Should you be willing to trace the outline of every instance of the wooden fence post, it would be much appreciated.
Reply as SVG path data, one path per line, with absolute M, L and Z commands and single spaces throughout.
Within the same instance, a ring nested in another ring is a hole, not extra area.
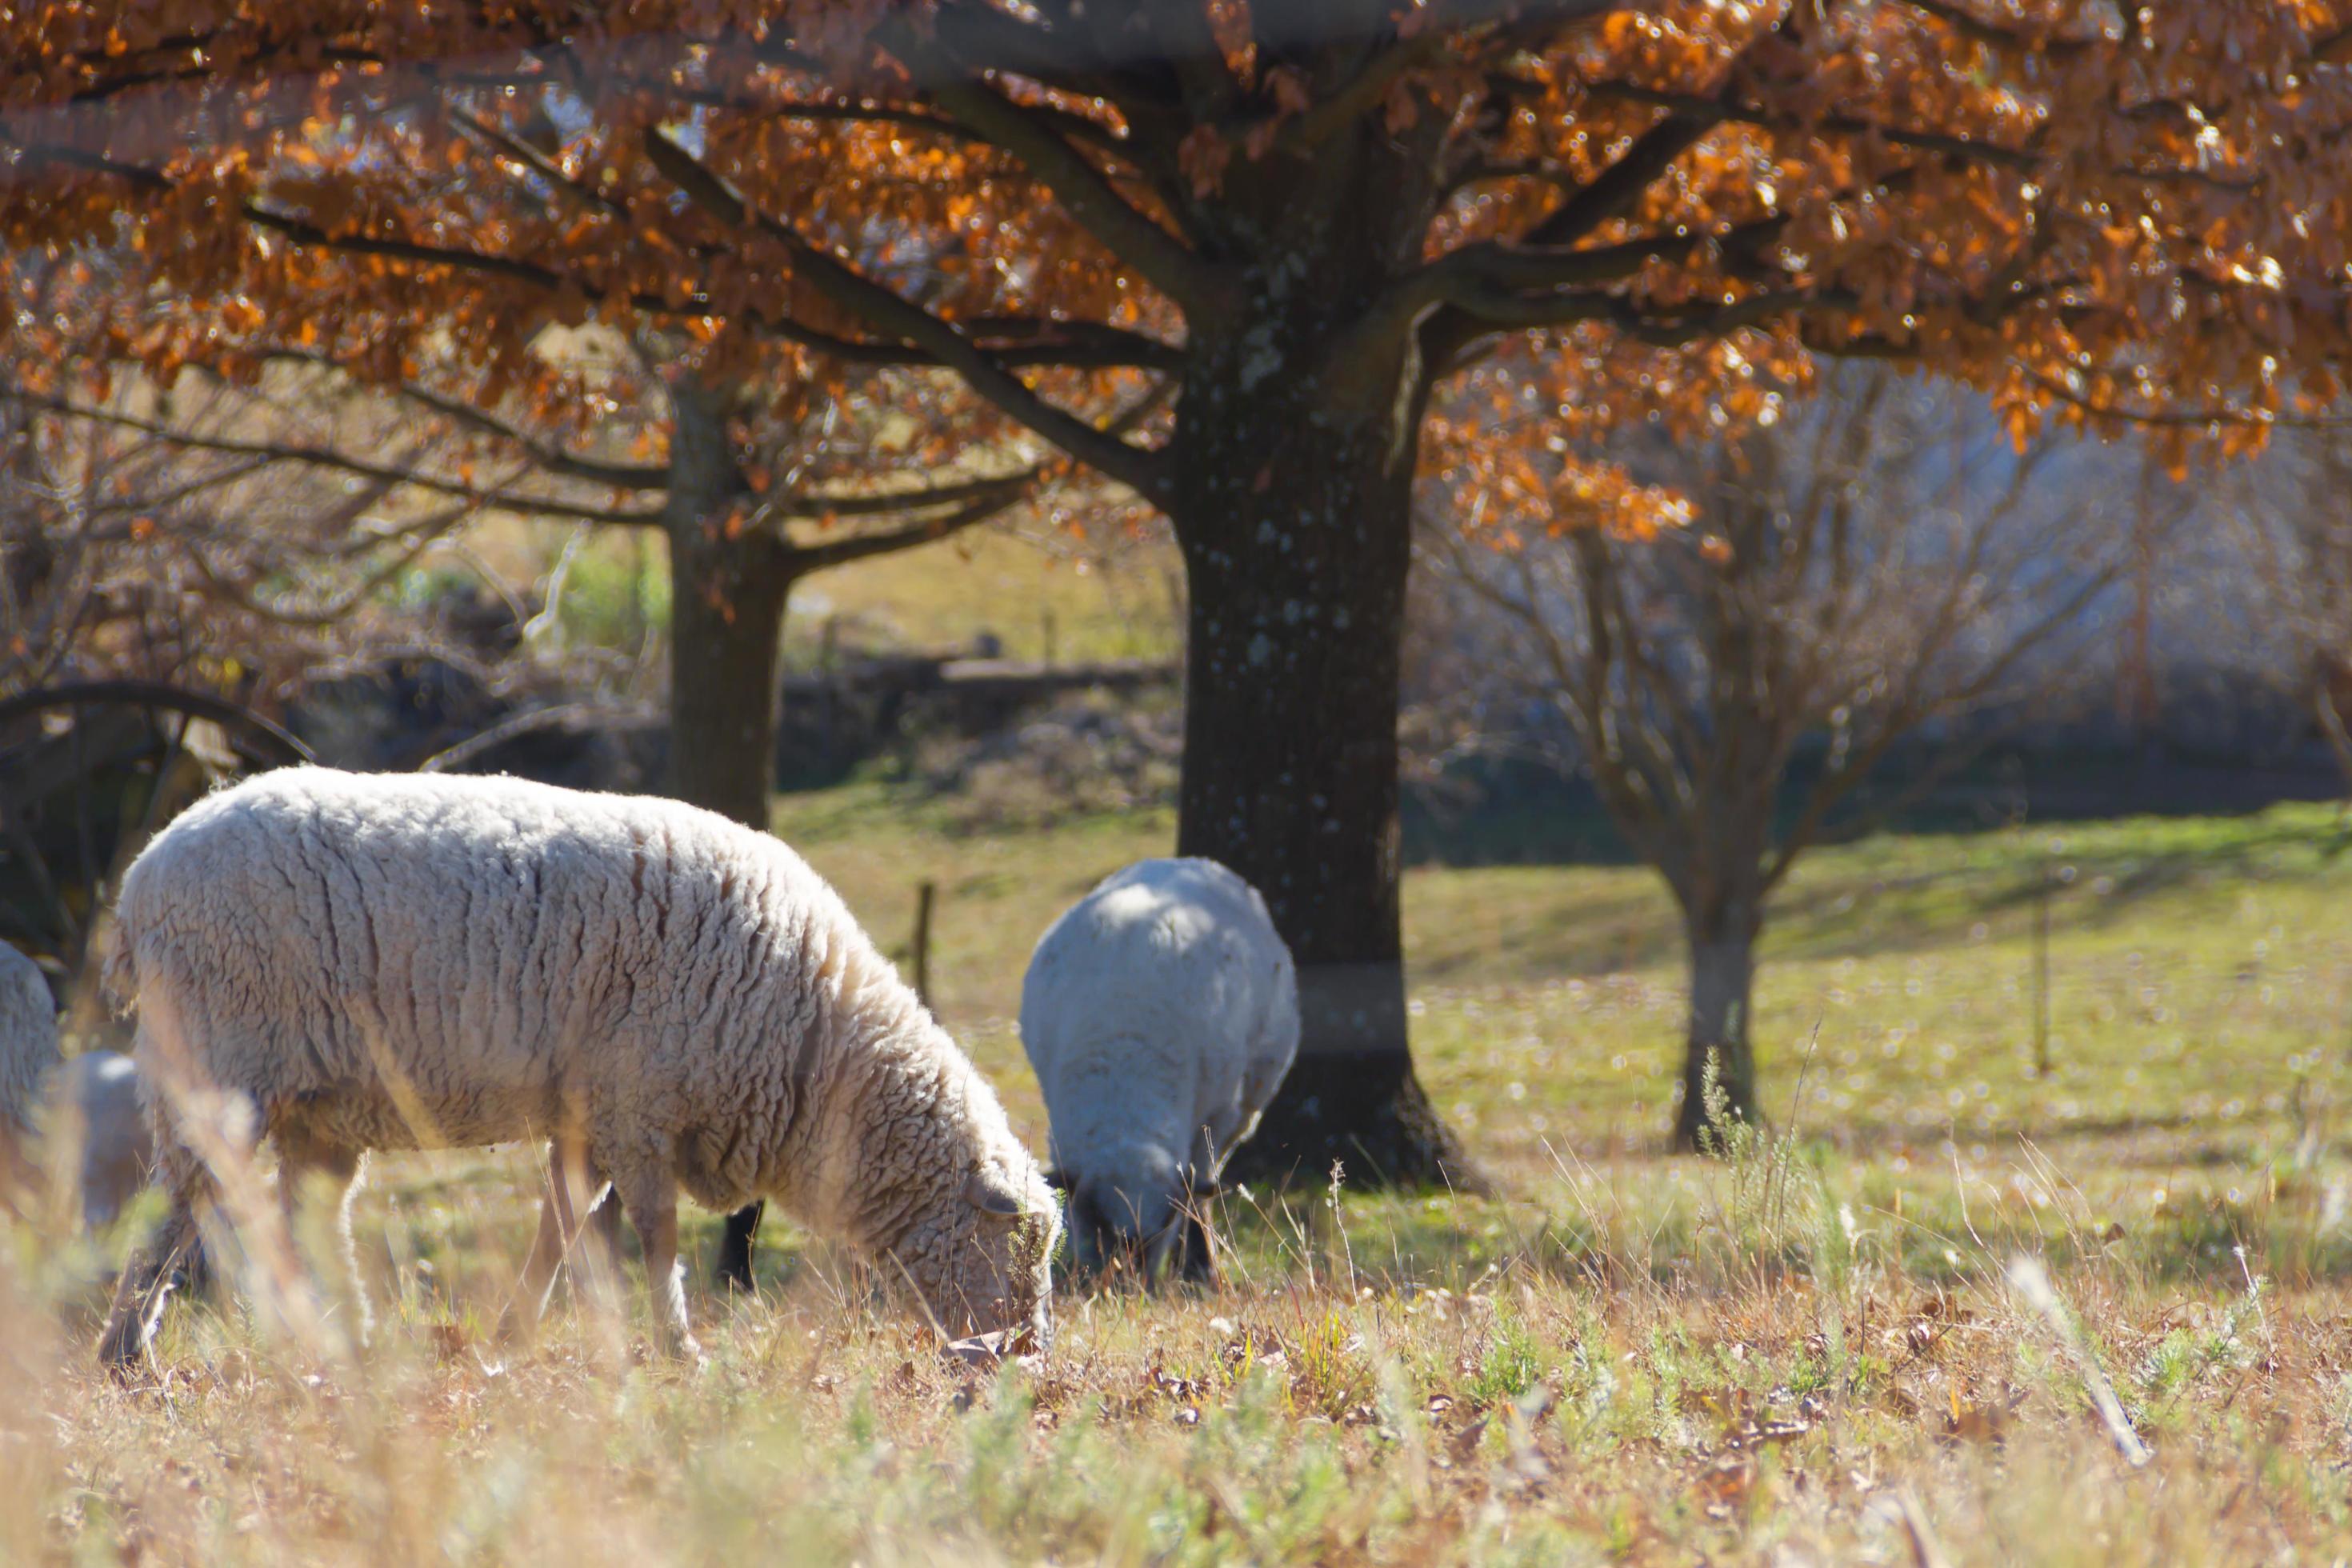
M 932 911 L 936 894 L 935 882 L 927 879 L 919 884 L 917 904 L 911 946 L 911 959 L 914 986 L 919 999 L 928 1009 L 931 1004 L 929 978 L 929 955 Z
M 2051 910 L 2053 874 L 2046 858 L 2042 865 L 2037 893 L 2037 910 L 2034 949 L 2035 1026 L 2035 1076 L 2045 1079 L 2051 1075 L 2050 1043 L 2051 984 L 2050 965 Z

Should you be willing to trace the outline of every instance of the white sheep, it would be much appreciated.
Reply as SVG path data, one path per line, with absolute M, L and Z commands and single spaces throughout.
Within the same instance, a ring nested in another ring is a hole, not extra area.
M 1258 893 L 1232 870 L 1206 858 L 1145 859 L 1108 877 L 1053 924 L 1038 942 L 1024 980 L 1020 1030 L 1048 1108 L 1055 1181 L 1068 1191 L 1074 1258 L 1081 1268 L 1098 1268 L 1111 1252 L 1140 1249 L 1146 1276 L 1156 1279 L 1172 1253 L 1185 1276 L 1206 1279 L 1213 1271 L 1192 1203 L 1210 1196 L 1230 1152 L 1250 1135 L 1289 1068 L 1298 1044 L 1299 1022 L 1294 963 Z
M 13 947 L 0 942 L 0 1166 L 13 1167 L 16 1179 L 33 1178 L 38 1165 L 32 1144 L 37 1132 L 53 1138 L 70 1124 L 78 1140 L 79 1193 L 85 1226 L 95 1231 L 109 1224 L 145 1182 L 152 1148 L 138 1097 L 136 1073 L 129 1058 L 110 1051 L 86 1052 L 60 1062 L 58 1021 L 50 989 L 37 965 Z
M 521 1313 L 533 1321 L 582 1213 L 609 1182 L 640 1236 L 664 1342 L 693 1352 L 676 1250 L 677 1190 L 722 1212 L 761 1196 L 880 1259 L 948 1330 L 1049 1332 L 1050 1255 L 1060 1226 L 1054 1196 L 987 1083 L 870 942 L 832 889 L 780 841 L 676 801 L 574 792 L 509 778 L 358 774 L 303 767 L 268 773 L 207 798 L 155 837 L 124 878 L 110 983 L 138 1004 L 137 1058 L 169 1111 L 190 1086 L 245 1097 L 279 1152 L 281 1202 L 320 1177 L 349 1194 L 365 1151 L 551 1140 L 550 1201 L 523 1279 Z M 168 1114 L 158 1119 L 158 1170 L 173 1205 L 157 1245 L 124 1276 L 100 1350 L 117 1366 L 141 1355 L 163 1304 L 161 1272 L 189 1241 L 211 1178 Z
M 50 1093 L 53 1104 L 52 1129 L 70 1115 L 79 1135 L 79 1202 L 85 1226 L 95 1232 L 112 1223 L 148 1181 L 153 1164 L 153 1147 L 135 1064 L 129 1057 L 110 1050 L 89 1050 L 68 1058 L 55 1078 Z
M 32 959 L 7 943 L 0 942 L 0 1183 L 11 1187 L 32 1173 L 30 1145 L 48 1078 L 59 1060 L 56 1008 L 47 982 Z

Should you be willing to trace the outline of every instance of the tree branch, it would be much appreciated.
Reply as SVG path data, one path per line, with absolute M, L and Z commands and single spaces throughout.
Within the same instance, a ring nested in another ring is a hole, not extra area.
M 583 205 L 624 220 L 630 216 L 625 205 L 607 195 L 572 178 L 551 158 L 526 142 L 478 116 L 452 110 L 448 117 L 459 129 L 489 147 L 496 155 L 522 166 Z
M 593 304 L 617 300 L 646 315 L 663 320 L 715 314 L 715 308 L 697 290 L 680 303 L 655 292 L 607 290 L 537 263 L 478 251 L 363 236 L 339 236 L 305 220 L 247 202 L 240 211 L 248 223 L 297 243 L 334 253 L 373 256 L 519 282 L 552 294 L 569 286 Z M 985 353 L 1003 368 L 1173 369 L 1182 363 L 1182 351 L 1156 338 L 1103 323 L 1041 321 L 1002 325 L 1028 327 L 1033 341 L 986 345 Z M 751 316 L 745 323 L 752 331 L 852 363 L 879 365 L 940 365 L 936 354 L 908 343 L 864 341 L 825 333 L 790 320 Z M 114 177 L 151 194 L 167 193 L 173 184 L 161 171 L 68 149 L 26 145 L 27 158 Z
M 21 405 L 67 416 L 143 432 L 185 448 L 316 467 L 462 499 L 478 507 L 597 523 L 634 526 L 657 526 L 662 520 L 659 511 L 589 507 L 560 500 L 478 487 L 373 463 L 327 449 L 289 444 L 194 435 L 137 416 L 77 404 L 67 399 L 9 392 L 0 395 Z
M 1557 289 L 1617 281 L 1633 276 L 1653 260 L 1685 258 L 1710 245 L 1748 249 L 1769 245 L 1786 229 L 1786 218 L 1777 216 L 1715 234 L 1701 232 L 1654 235 L 1611 245 L 1577 248 L 1542 247 L 1483 242 L 1449 252 L 1421 271 L 1448 270 L 1484 284 L 1518 289 Z M 1427 299 L 1448 299 L 1448 281 L 1439 279 L 1426 288 Z
M 1433 26 L 1414 38 L 1401 41 L 1379 53 L 1342 87 L 1313 105 L 1282 128 L 1274 143 L 1279 151 L 1305 156 L 1378 107 L 1397 78 L 1438 53 L 1446 40 L 1444 29 Z
M 796 574 L 808 574 L 942 540 L 998 515 L 1027 498 L 1030 488 L 1024 483 L 1003 493 L 973 501 L 944 516 L 907 524 L 889 530 L 810 545 L 793 545 L 790 551 Z
M 793 258 L 801 278 L 835 306 L 862 318 L 877 330 L 902 339 L 962 376 L 974 392 L 1061 449 L 1135 490 L 1155 505 L 1166 505 L 1171 492 L 1165 458 L 1160 454 L 1131 446 L 1045 401 L 958 329 L 810 244 L 791 226 L 756 211 L 734 188 L 656 126 L 645 132 L 646 152 L 657 169 L 697 205 L 727 226 L 766 235 L 781 242 Z
M 1224 273 L 1190 250 L 1179 238 L 1127 201 L 1109 181 L 1055 130 L 984 84 L 964 74 L 971 67 L 919 40 L 909 25 L 900 21 L 885 30 L 882 44 L 912 69 L 929 68 L 944 79 L 929 86 L 928 97 L 945 112 L 985 140 L 1012 152 L 1087 233 L 1189 312 L 1212 311 L 1230 290 Z
M 503 421 L 465 399 L 451 396 L 414 383 L 403 382 L 391 389 L 400 396 L 478 433 L 507 442 L 522 451 L 540 470 L 551 475 L 618 489 L 642 491 L 667 490 L 671 479 L 667 466 L 611 463 L 573 453 Z M 330 355 L 314 350 L 278 349 L 268 352 L 266 358 L 321 367 L 348 374 L 348 368 Z
M 939 539 L 990 518 L 1026 498 L 1050 469 L 1050 464 L 1036 463 L 1012 474 L 955 485 L 847 498 L 803 497 L 770 515 L 805 518 L 832 514 L 849 515 L 914 511 L 941 505 L 961 503 L 961 509 L 950 517 L 928 519 L 892 531 L 812 546 L 790 545 L 801 571 L 813 571 Z M 1116 438 L 1138 427 L 1166 404 L 1178 384 L 1170 377 L 1150 390 L 1108 425 L 1105 432 Z
M 1055 30 L 1038 26 L 993 4 L 941 4 L 936 7 L 935 21 L 942 38 L 961 58 L 988 71 L 1016 75 L 1082 97 L 1104 97 L 1131 121 L 1142 108 L 1134 76 L 1088 68 L 1088 47 Z M 1123 7 L 1102 20 L 1115 24 L 1132 19 Z M 919 90 L 929 86 L 919 78 L 916 85 Z
M 1658 106 L 1683 116 L 1714 115 L 1718 121 L 1751 125 L 1778 132 L 1826 131 L 1844 135 L 1876 136 L 1895 146 L 1967 158 L 1996 166 L 2029 173 L 2041 165 L 2042 159 L 2033 152 L 1954 135 L 1895 127 L 1853 115 L 1834 114 L 1813 120 L 1781 119 L 1759 107 L 1727 103 L 1698 95 L 1664 91 L 1628 83 L 1594 83 L 1587 89 L 1593 97 Z
M 474 507 L 463 502 L 448 508 L 403 537 L 403 546 L 390 560 L 321 606 L 301 611 L 266 604 L 255 593 L 250 580 L 233 580 L 216 572 L 193 540 L 179 540 L 180 551 L 211 591 L 244 611 L 279 625 L 312 628 L 332 626 L 411 566 L 427 550 L 472 513 Z
M 761 509 L 770 516 L 794 520 L 878 516 L 1003 500 L 1010 491 L 1015 500 L 1045 474 L 1046 464 L 1034 464 L 1007 475 L 903 491 L 871 491 L 850 495 L 802 494 Z
M 1581 291 L 1528 297 L 1459 281 L 1447 289 L 1448 315 L 1457 312 L 1487 329 L 1563 326 L 1596 321 L 1654 346 L 1675 347 L 1760 323 L 1783 313 L 1811 309 L 1855 309 L 1859 300 L 1846 290 L 1799 289 L 1759 291 L 1720 308 L 1651 316 L 1628 300 L 1611 295 Z
M 2104 404 L 2077 392 L 2035 368 L 2021 364 L 2017 367 L 2041 390 L 2056 400 L 2095 416 L 2145 426 L 2201 428 L 2222 426 L 2273 428 L 2337 429 L 2352 427 L 2352 417 L 2324 417 L 2284 415 L 2239 409 L 2137 409 Z
M 1966 39 L 2000 51 L 2029 49 L 2055 54 L 2077 52 L 2093 47 L 2095 40 L 2065 37 L 2042 33 L 2030 34 L 2003 28 L 1977 16 L 1963 6 L 1946 0 L 1903 0 L 1911 8 L 1945 24 Z
M 1533 247 L 1565 247 L 1587 236 L 1609 219 L 1622 216 L 1675 162 L 1716 127 L 1723 117 L 1719 106 L 1709 106 L 1700 112 L 1670 112 L 1638 138 L 1621 158 L 1522 237 L 1521 244 Z

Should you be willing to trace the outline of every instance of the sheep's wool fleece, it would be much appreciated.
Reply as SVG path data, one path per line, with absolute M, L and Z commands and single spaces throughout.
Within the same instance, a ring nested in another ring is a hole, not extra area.
M 1291 1066 L 1299 1035 L 1294 963 L 1256 890 L 1227 868 L 1203 858 L 1139 861 L 1105 879 L 1051 926 L 1035 949 L 1024 984 L 1021 1020 L 1024 1044 L 1047 1100 L 1055 1163 L 1069 1171 L 1139 1183 L 1167 1175 L 1181 1161 L 1204 1176 L 1250 1131 Z
M 12 946 L 0 942 L 0 1129 L 29 1133 L 45 1079 L 59 1060 L 56 1007 L 47 982 L 35 962 Z
M 357 1149 L 488 1144 L 580 1128 L 592 1163 L 608 1173 L 658 1162 L 698 1201 L 720 1209 L 772 1195 L 811 1224 L 866 1246 L 898 1246 L 979 1168 L 1051 1204 L 991 1089 L 876 951 L 831 887 L 782 842 L 676 801 L 580 793 L 509 778 L 358 774 L 300 767 L 266 773 L 205 799 L 157 837 L 126 875 L 120 907 L 125 940 L 110 979 L 140 998 L 142 1058 L 185 1050 L 200 1079 L 251 1096 L 268 1127 L 298 1115 L 308 1135 Z

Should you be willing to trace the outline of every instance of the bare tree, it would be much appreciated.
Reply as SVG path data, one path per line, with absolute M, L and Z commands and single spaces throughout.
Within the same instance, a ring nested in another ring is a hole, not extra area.
M 1504 656 L 1493 661 L 1500 689 L 1556 716 L 1554 759 L 1587 776 L 1619 831 L 1667 883 L 1682 916 L 1691 983 L 1678 1143 L 1696 1148 L 1710 1139 L 1705 1086 L 1713 1084 L 1727 1116 L 1758 1117 L 1750 1016 L 1757 946 L 1771 895 L 1808 847 L 1861 831 L 1940 782 L 2081 669 L 2105 599 L 2129 564 L 2131 533 L 2084 482 L 2084 449 L 2046 442 L 2018 454 L 1986 412 L 1875 367 L 1848 367 L 1750 434 L 1689 451 L 1646 440 L 1611 454 L 1633 479 L 1680 493 L 1692 510 L 1655 530 L 1580 515 L 1571 504 L 1538 516 L 1486 516 L 1475 526 L 1423 527 L 1423 552 L 1453 586 L 1484 606 Z M 1906 742 L 1926 752 L 1904 789 L 1860 813 L 1857 792 Z M 1454 495 L 1459 517 L 1482 499 Z
M 462 500 L 402 507 L 393 479 L 347 482 L 250 454 L 222 454 L 190 444 L 242 417 L 250 399 L 233 388 L 197 385 L 173 401 L 170 430 L 58 417 L 14 398 L 0 397 L 0 693 L 34 689 L 61 679 L 130 676 L 229 695 L 270 687 L 316 659 L 351 651 L 373 629 L 389 626 L 378 592 L 435 544 L 454 535 L 478 510 Z M 413 459 L 427 443 L 410 440 L 403 456 Z
M 2224 513 L 2237 523 L 2244 552 L 2261 584 L 2266 628 L 2286 668 L 2279 672 L 2309 716 L 2348 789 L 2352 789 L 2352 428 L 2315 425 L 2280 431 L 2262 457 L 2230 477 Z

